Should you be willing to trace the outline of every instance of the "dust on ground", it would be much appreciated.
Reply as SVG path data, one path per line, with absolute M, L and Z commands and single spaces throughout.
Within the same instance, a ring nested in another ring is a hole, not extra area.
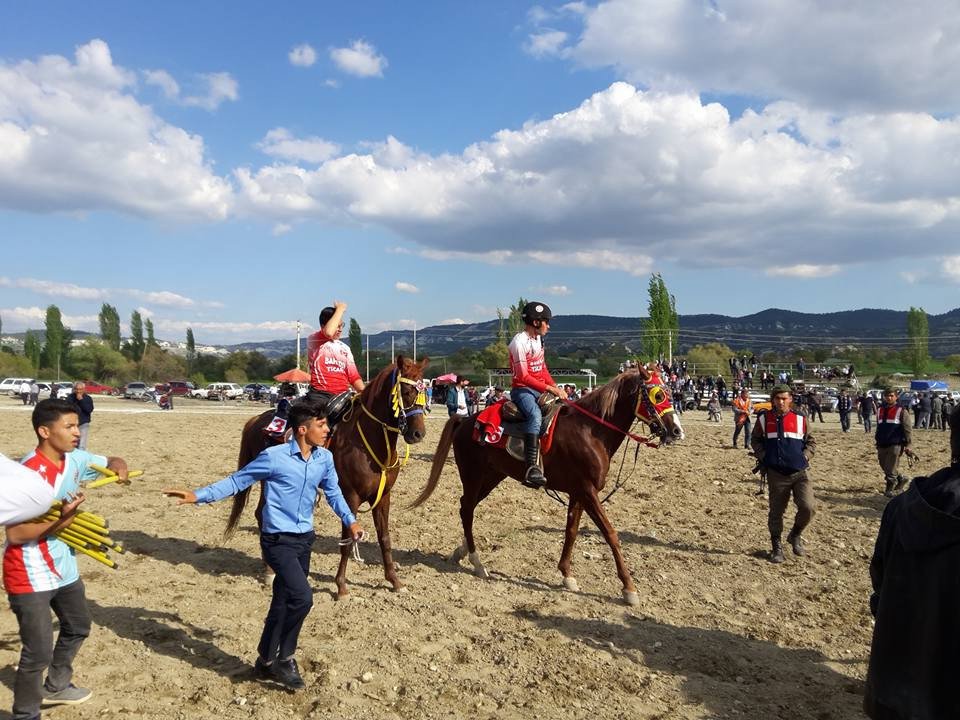
M 229 502 L 202 507 L 177 507 L 159 491 L 168 486 L 197 488 L 234 470 L 241 426 L 263 406 L 181 401 L 172 413 L 115 398 L 97 398 L 89 449 L 100 454 L 120 455 L 148 473 L 129 487 L 111 485 L 88 492 L 87 508 L 109 518 L 113 535 L 128 548 L 115 572 L 87 558 L 79 559 L 95 627 L 76 661 L 76 683 L 96 690 L 90 703 L 48 712 L 56 720 L 80 718 L 448 718 L 818 718 L 822 720 L 858 718 L 872 626 L 868 605 L 868 565 L 885 500 L 871 436 L 857 426 L 842 434 L 836 414 L 812 426 L 820 450 L 811 467 L 819 511 L 806 535 L 808 555 L 775 567 L 767 562 L 766 499 L 757 495 L 751 456 L 730 446 L 730 415 L 720 425 L 706 422 L 705 413 L 685 413 L 686 440 L 678 446 L 640 452 L 638 466 L 607 507 L 642 599 L 636 609 L 623 605 L 610 551 L 587 518 L 574 552 L 574 570 L 582 592 L 564 592 L 556 565 L 562 545 L 565 507 L 508 479 L 477 510 L 478 549 L 493 578 L 482 580 L 447 559 L 461 540 L 457 470 L 449 463 L 436 493 L 422 509 L 406 509 L 426 481 L 430 461 L 445 418 L 441 408 L 428 418 L 428 439 L 413 450 L 394 492 L 391 522 L 394 553 L 405 588 L 399 594 L 387 589 L 375 541 L 362 544 L 365 565 L 350 564 L 350 599 L 333 599 L 339 523 L 326 506 L 319 509 L 312 572 L 316 603 L 303 628 L 298 656 L 308 688 L 295 694 L 254 683 L 249 672 L 271 592 L 261 583 L 257 536 L 250 515 L 229 543 L 221 539 Z M 35 445 L 27 409 L 4 397 L 0 401 L 0 453 L 20 456 Z M 19 644 L 15 619 L 8 610 L 0 615 L 0 707 L 9 708 Z M 927 474 L 949 463 L 947 433 L 917 430 L 915 447 L 922 461 L 910 474 Z M 622 472 L 632 472 L 632 447 Z

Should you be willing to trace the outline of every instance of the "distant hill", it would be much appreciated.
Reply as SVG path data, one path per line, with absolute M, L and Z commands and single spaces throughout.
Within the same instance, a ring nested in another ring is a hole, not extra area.
M 721 342 L 734 349 L 749 348 L 757 352 L 772 350 L 780 351 L 830 342 L 837 346 L 875 345 L 887 339 L 906 337 L 906 311 L 864 309 L 818 314 L 771 308 L 747 316 L 735 317 L 716 314 L 680 315 L 680 346 L 673 351 L 681 354 L 692 346 L 709 342 Z M 577 350 L 598 351 L 618 347 L 627 352 L 639 352 L 641 318 L 592 315 L 559 315 L 554 318 L 547 341 L 560 355 Z M 482 349 L 495 339 L 498 326 L 497 319 L 473 324 L 428 326 L 417 331 L 417 355 L 449 355 L 462 348 Z M 960 307 L 942 314 L 928 316 L 931 353 L 937 356 L 960 353 Z M 296 338 L 242 343 L 213 347 L 220 352 L 257 351 L 271 358 L 296 353 Z M 396 330 L 370 334 L 369 343 L 372 350 L 389 352 L 392 344 L 395 352 L 411 353 L 414 333 L 410 330 Z M 22 340 L 24 332 L 5 336 Z M 78 330 L 74 336 L 81 338 L 90 334 Z M 304 338 L 300 349 L 305 352 L 306 343 Z M 37 332 L 42 342 L 42 329 Z
M 674 352 L 682 353 L 694 345 L 720 341 L 734 349 L 748 347 L 757 352 L 823 344 L 827 340 L 839 345 L 875 344 L 880 340 L 906 337 L 906 311 L 864 309 L 818 314 L 771 308 L 747 316 L 735 317 L 716 314 L 680 315 L 680 345 Z M 559 315 L 554 318 L 548 340 L 551 347 L 561 354 L 578 349 L 600 350 L 618 345 L 629 351 L 639 350 L 641 318 L 592 315 Z M 429 326 L 418 330 L 416 338 L 418 355 L 448 355 L 462 348 L 481 349 L 495 339 L 498 326 L 497 319 L 474 324 Z M 927 316 L 932 350 L 938 356 L 960 352 L 960 307 L 943 314 Z M 395 352 L 410 352 L 413 344 L 413 331 L 396 330 L 371 334 L 369 338 L 370 349 L 389 352 L 392 342 Z M 277 356 L 296 352 L 295 339 L 227 346 L 229 350 L 258 350 L 268 356 Z

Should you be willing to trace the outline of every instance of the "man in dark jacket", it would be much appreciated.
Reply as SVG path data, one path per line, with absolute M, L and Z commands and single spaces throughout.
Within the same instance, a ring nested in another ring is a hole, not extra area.
M 783 517 L 792 493 L 797 509 L 793 526 L 787 537 L 795 555 L 802 556 L 805 550 L 801 534 L 813 517 L 815 501 L 807 470 L 810 458 L 815 452 L 816 444 L 807 427 L 807 418 L 791 410 L 792 397 L 789 387 L 777 384 L 771 391 L 771 409 L 763 411 L 758 415 L 751 436 L 751 446 L 767 478 L 769 493 L 768 528 L 771 540 L 770 563 L 781 563 L 785 561 L 781 540 Z
M 870 602 L 875 624 L 865 691 L 864 710 L 873 720 L 935 720 L 960 717 L 960 694 L 956 690 L 956 668 L 960 666 L 960 612 L 960 501 L 960 410 L 955 410 L 950 418 L 952 464 L 928 477 L 916 478 L 908 491 L 888 504 L 884 512 L 870 568 L 873 591 Z
M 845 389 L 841 389 L 839 395 L 837 409 L 839 414 L 841 427 L 843 432 L 848 432 L 850 428 L 850 413 L 853 407 L 853 399 L 847 393 Z
M 78 449 L 86 450 L 91 420 L 91 416 L 94 410 L 94 403 L 90 395 L 86 393 L 86 387 L 84 382 L 78 380 L 73 387 L 73 391 L 67 398 L 76 408 L 78 413 L 80 436 Z
M 883 393 L 883 401 L 878 411 L 876 433 L 875 437 L 879 464 L 884 473 L 885 481 L 884 495 L 891 498 L 895 491 L 901 490 L 909 480 L 899 473 L 899 462 L 901 454 L 914 456 L 910 448 L 912 437 L 912 421 L 909 410 L 900 404 L 893 387 L 886 387 Z

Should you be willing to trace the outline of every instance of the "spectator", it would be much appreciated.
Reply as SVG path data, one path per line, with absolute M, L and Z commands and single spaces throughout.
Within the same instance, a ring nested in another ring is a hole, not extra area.
M 841 429 L 844 433 L 848 432 L 850 428 L 850 421 L 849 417 L 853 404 L 852 398 L 848 396 L 845 389 L 841 389 L 839 395 L 837 408 L 840 418 Z
M 732 442 L 732 447 L 736 448 L 739 434 L 743 430 L 744 438 L 744 448 L 749 450 L 750 444 L 751 423 L 750 416 L 753 409 L 747 388 L 743 388 L 740 393 L 739 397 L 735 398 L 732 403 L 734 416 L 735 425 Z
M 80 435 L 79 443 L 78 448 L 86 451 L 92 412 L 94 411 L 94 403 L 92 399 L 85 391 L 85 383 L 78 381 L 73 385 L 73 392 L 69 395 L 67 399 L 76 409 L 78 415 Z
M 859 403 L 859 412 L 864 428 L 865 433 L 870 433 L 872 429 L 872 418 L 876 413 L 876 402 L 872 395 L 865 393 L 861 395 Z
M 942 429 L 942 421 L 941 417 L 943 408 L 943 400 L 938 394 L 931 399 L 931 416 L 929 426 L 932 429 Z
M 466 387 L 469 383 L 468 379 L 457 374 L 455 384 L 448 389 L 446 403 L 448 411 L 448 415 L 452 417 L 456 415 L 466 416 L 469 414 Z
M 883 390 L 883 401 L 878 410 L 877 427 L 875 437 L 879 464 L 884 473 L 885 483 L 884 496 L 893 497 L 894 493 L 905 487 L 909 480 L 898 472 L 900 456 L 904 454 L 911 456 L 912 424 L 909 410 L 898 403 L 895 391 L 891 386 Z
M 21 398 L 23 405 L 29 405 L 31 386 L 30 381 L 24 380 L 19 387 L 19 394 Z
M 820 396 L 816 391 L 810 390 L 807 396 L 808 415 L 811 423 L 819 416 L 819 421 L 823 423 L 824 419 L 822 414 Z
M 932 409 L 931 397 L 929 393 L 921 393 L 919 399 L 917 417 L 915 427 L 926 429 L 929 427 Z
M 891 501 L 884 510 L 870 566 L 872 589 L 870 608 L 875 620 L 865 691 L 864 710 L 873 720 L 930 720 L 960 717 L 960 697 L 956 690 L 956 668 L 960 662 L 960 613 L 960 585 L 955 577 L 960 558 L 960 415 L 955 410 L 951 417 L 951 464 L 928 477 L 917 477 L 907 492 Z
M 36 380 L 32 380 L 30 386 L 30 399 L 29 403 L 32 407 L 37 404 L 39 397 L 39 386 Z

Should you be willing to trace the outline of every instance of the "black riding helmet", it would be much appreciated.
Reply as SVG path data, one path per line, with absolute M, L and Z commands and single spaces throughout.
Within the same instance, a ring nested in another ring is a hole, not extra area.
M 522 310 L 521 316 L 525 324 L 536 326 L 537 322 L 545 320 L 549 322 L 552 318 L 552 311 L 545 303 L 534 301 L 526 304 Z

